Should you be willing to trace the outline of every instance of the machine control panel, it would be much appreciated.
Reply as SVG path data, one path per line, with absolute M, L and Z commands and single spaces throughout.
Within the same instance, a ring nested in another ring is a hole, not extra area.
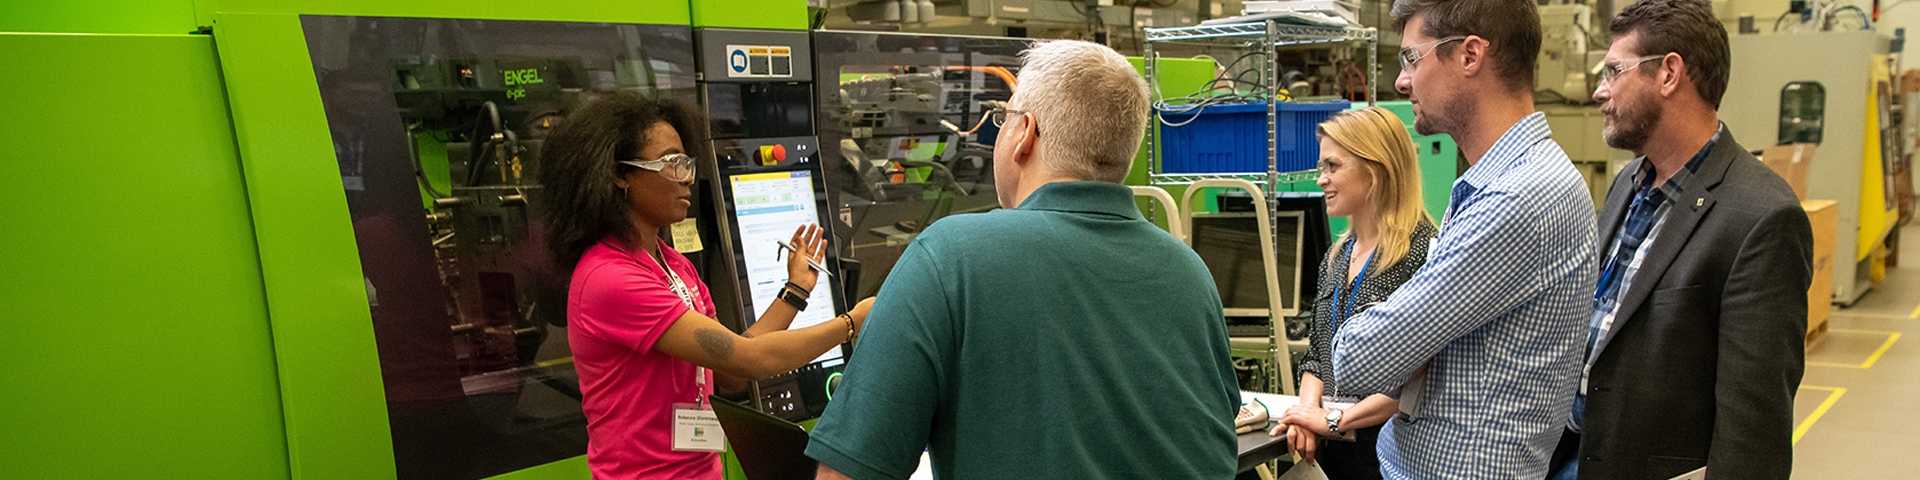
M 771 138 L 727 139 L 713 141 L 715 157 L 722 168 L 763 167 L 814 162 L 820 157 L 817 141 L 814 137 L 776 137 Z
M 723 207 L 728 235 L 727 242 L 736 260 L 738 295 L 745 319 L 757 319 L 766 312 L 787 280 L 786 262 L 781 259 L 777 241 L 790 237 L 797 227 L 807 224 L 831 226 L 826 214 L 817 143 L 813 137 L 774 137 L 715 140 Z M 798 422 L 822 414 L 827 402 L 825 387 L 828 377 L 844 369 L 847 349 L 833 348 L 793 371 L 758 382 L 757 404 L 767 413 Z M 849 307 L 840 301 L 842 273 L 818 279 L 810 296 L 820 303 L 795 315 L 787 328 L 798 329 L 831 322 Z M 834 265 L 837 250 L 830 249 L 821 263 Z
M 797 384 L 789 374 L 782 382 L 773 383 L 764 380 L 761 385 L 760 404 L 762 411 L 782 418 L 793 419 L 797 418 L 802 420 L 806 418 L 806 406 L 797 391 Z
M 785 146 L 776 144 L 768 146 L 760 146 L 755 153 L 755 157 L 761 165 L 772 165 L 780 162 L 786 160 L 787 156 Z
M 832 381 L 845 369 L 844 364 L 825 367 L 814 363 L 798 370 L 759 381 L 758 406 L 766 413 L 785 419 L 798 422 L 817 417 L 824 411 L 829 399 L 829 391 L 837 382 Z

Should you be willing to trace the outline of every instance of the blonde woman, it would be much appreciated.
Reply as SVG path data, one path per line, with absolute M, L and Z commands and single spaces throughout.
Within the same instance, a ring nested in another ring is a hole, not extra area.
M 1288 425 L 1289 446 L 1309 462 L 1318 461 L 1330 480 L 1382 478 L 1375 447 L 1381 425 L 1398 410 L 1398 400 L 1377 393 L 1362 399 L 1343 396 L 1330 366 L 1333 338 L 1343 322 L 1375 303 L 1383 302 L 1425 263 L 1430 240 L 1437 236 L 1437 228 L 1422 206 L 1421 181 L 1416 152 L 1405 126 L 1394 113 L 1378 106 L 1339 114 L 1319 126 L 1320 153 L 1318 185 L 1323 189 L 1329 217 L 1348 217 L 1349 231 L 1337 239 L 1321 267 L 1310 350 L 1302 365 L 1299 405 L 1289 408 L 1279 421 Z M 1327 409 L 1324 400 L 1354 403 L 1349 409 Z M 1322 437 L 1339 437 L 1352 431 L 1354 441 Z

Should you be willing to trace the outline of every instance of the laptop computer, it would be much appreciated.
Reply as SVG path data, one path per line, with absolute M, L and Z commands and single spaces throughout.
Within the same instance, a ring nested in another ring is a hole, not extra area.
M 807 432 L 797 424 L 758 411 L 748 406 L 712 396 L 709 401 L 747 480 L 810 480 L 816 477 L 817 462 L 804 454 L 809 440 Z

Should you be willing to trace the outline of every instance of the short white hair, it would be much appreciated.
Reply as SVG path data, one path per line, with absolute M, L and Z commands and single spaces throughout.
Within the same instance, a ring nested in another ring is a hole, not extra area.
M 1056 40 L 1038 42 L 1022 53 L 1023 66 L 1018 75 L 1018 109 L 1032 113 L 1040 126 L 1038 149 L 1045 165 L 1057 174 L 1074 178 L 1121 183 L 1130 170 L 1149 119 L 1147 84 L 1127 59 L 1109 47 L 1084 41 Z

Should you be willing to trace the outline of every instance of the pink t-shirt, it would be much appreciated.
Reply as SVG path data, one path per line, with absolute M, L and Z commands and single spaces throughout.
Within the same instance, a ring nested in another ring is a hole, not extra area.
M 589 249 L 579 261 L 572 276 L 567 309 L 569 342 L 582 389 L 589 434 L 588 461 L 595 479 L 721 479 L 722 469 L 718 453 L 672 450 L 673 405 L 692 403 L 712 392 L 711 371 L 704 385 L 695 385 L 695 365 L 653 349 L 656 341 L 689 307 L 670 289 L 668 276 L 644 250 L 630 251 L 611 237 Z M 715 310 L 711 298 L 690 262 L 663 242 L 660 247 L 667 262 L 694 296 L 700 313 L 713 317 Z

